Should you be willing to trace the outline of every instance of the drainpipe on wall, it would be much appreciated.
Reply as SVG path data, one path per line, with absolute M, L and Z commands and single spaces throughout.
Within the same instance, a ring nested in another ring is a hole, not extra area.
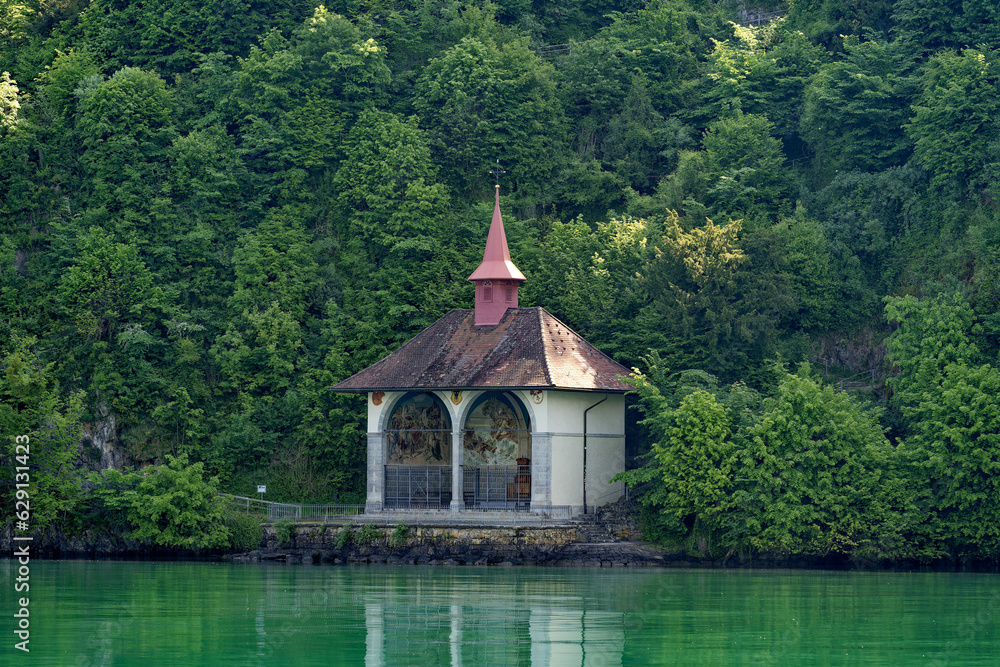
M 584 410 L 583 447 L 583 500 L 584 514 L 587 514 L 587 495 L 586 491 L 587 455 L 587 436 L 588 432 L 587 423 L 587 413 L 591 410 L 607 400 L 607 395 L 602 400 L 592 405 Z

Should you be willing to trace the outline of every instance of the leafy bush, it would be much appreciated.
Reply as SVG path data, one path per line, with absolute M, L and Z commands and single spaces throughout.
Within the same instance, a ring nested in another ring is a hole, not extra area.
M 403 524 L 398 524 L 393 531 L 389 543 L 392 548 L 399 548 L 404 544 L 409 534 L 409 530 L 407 526 Z
M 358 544 L 371 544 L 383 536 L 382 532 L 374 526 L 370 525 L 366 525 L 361 527 L 357 533 L 356 539 Z
M 228 512 L 224 517 L 224 524 L 230 533 L 229 546 L 231 550 L 239 552 L 250 551 L 259 547 L 263 532 L 259 517 L 237 512 Z
M 339 532 L 335 541 L 335 546 L 339 549 L 343 548 L 352 541 L 353 536 L 353 532 L 349 526 L 343 526 Z
M 666 395 L 639 373 L 631 378 L 642 398 L 646 424 L 655 436 L 649 464 L 616 477 L 634 486 L 652 482 L 652 487 L 640 498 L 644 539 L 685 547 L 709 556 L 720 556 L 728 550 L 781 556 L 838 554 L 864 560 L 903 557 L 910 553 L 905 541 L 907 493 L 898 471 L 898 460 L 878 421 L 879 413 L 846 392 L 837 392 L 810 377 L 806 365 L 795 375 L 784 373 L 774 396 L 759 403 L 755 394 L 735 385 L 727 391 L 680 387 L 673 397 Z M 676 407 L 671 407 L 678 395 L 683 395 Z
M 295 531 L 295 523 L 290 519 L 286 517 L 282 517 L 273 523 L 273 527 L 275 531 L 279 546 L 286 546 L 290 544 Z
M 215 476 L 205 480 L 203 475 L 204 463 L 188 464 L 187 456 L 175 457 L 167 455 L 168 464 L 125 473 L 111 469 L 92 475 L 90 480 L 98 485 L 91 493 L 107 507 L 124 513 L 131 530 L 129 537 L 163 546 L 189 549 L 225 547 L 229 544 L 230 532 L 224 523 L 224 501 L 217 493 L 218 480 Z
M 747 430 L 746 444 L 733 458 L 734 491 L 722 505 L 727 525 L 737 547 L 779 554 L 841 554 L 868 559 L 892 558 L 907 555 L 900 532 L 905 528 L 905 483 L 899 476 L 896 454 L 878 421 L 879 414 L 846 392 L 837 392 L 807 376 L 804 367 L 800 375 L 785 375 L 774 397 L 767 399 L 759 421 Z

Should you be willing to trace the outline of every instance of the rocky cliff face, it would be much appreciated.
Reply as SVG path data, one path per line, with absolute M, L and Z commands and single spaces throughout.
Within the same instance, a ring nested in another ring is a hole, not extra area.
M 91 422 L 84 424 L 83 433 L 82 450 L 86 464 L 89 468 L 100 470 L 111 468 L 121 469 L 134 464 L 119 439 L 116 416 L 105 406 L 99 405 L 96 411 L 96 419 Z

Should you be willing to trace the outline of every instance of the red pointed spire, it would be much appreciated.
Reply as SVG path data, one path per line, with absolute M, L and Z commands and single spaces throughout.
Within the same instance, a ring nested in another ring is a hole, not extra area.
M 475 281 L 485 279 L 526 281 L 525 277 L 513 263 L 509 251 L 500 210 L 499 197 L 499 185 L 496 185 L 495 206 L 482 262 L 476 270 L 469 276 L 468 280 Z
M 499 185 L 496 185 L 495 207 L 482 262 L 468 279 L 475 282 L 475 325 L 480 326 L 495 325 L 499 323 L 507 309 L 518 307 L 518 291 L 519 283 L 527 280 L 511 260 L 499 205 Z

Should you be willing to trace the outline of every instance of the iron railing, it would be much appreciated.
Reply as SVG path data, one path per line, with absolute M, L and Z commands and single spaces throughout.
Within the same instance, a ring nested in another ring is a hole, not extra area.
M 514 466 L 462 466 L 463 482 L 463 500 L 466 508 L 517 510 L 526 510 L 530 508 L 531 492 L 531 465 L 516 465 Z
M 385 465 L 384 507 L 390 509 L 427 508 L 448 508 L 452 498 L 452 466 L 410 465 Z
M 300 521 L 310 520 L 325 521 L 335 518 L 360 515 L 365 513 L 365 505 L 333 504 L 308 504 L 282 503 L 240 496 L 231 496 L 227 494 L 220 494 L 227 498 L 230 507 L 251 514 L 257 515 L 268 521 L 273 521 L 284 518 Z
M 541 57 L 549 57 L 570 55 L 572 46 L 570 43 L 564 43 L 562 44 L 542 45 L 533 47 L 536 54 Z
M 612 499 L 617 500 L 620 498 L 624 498 L 627 503 L 629 496 L 629 490 L 626 484 L 623 489 L 610 491 L 600 496 L 592 502 L 591 510 L 595 516 L 597 515 L 599 507 L 612 501 Z
M 531 492 L 531 465 L 510 466 L 462 466 L 462 501 L 466 509 L 481 510 L 526 510 L 530 508 Z M 449 508 L 452 498 L 452 475 L 451 466 L 385 465 L 384 505 L 386 509 L 427 509 Z

